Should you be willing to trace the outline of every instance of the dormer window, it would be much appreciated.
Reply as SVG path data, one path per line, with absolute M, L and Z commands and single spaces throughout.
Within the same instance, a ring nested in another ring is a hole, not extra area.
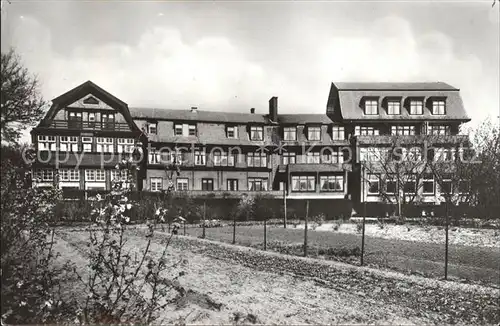
M 183 124 L 179 123 L 174 125 L 174 134 L 177 136 L 196 136 L 196 125 L 194 124 Z
M 401 105 L 400 101 L 396 100 L 388 100 L 387 103 L 387 113 L 390 115 L 400 115 L 401 113 Z
M 192 124 L 191 124 L 189 125 L 188 126 L 188 135 L 191 136 L 196 136 L 196 125 Z
M 415 99 L 411 100 L 410 101 L 410 115 L 422 115 L 423 113 L 423 100 Z
M 263 127 L 261 126 L 251 126 L 250 131 L 250 140 L 255 141 L 262 141 L 263 139 Z
M 176 124 L 175 127 L 175 135 L 178 136 L 182 136 L 183 132 L 183 129 L 182 124 Z
M 445 101 L 441 99 L 442 100 L 433 100 L 432 103 L 432 114 L 435 115 L 444 115 L 446 114 L 445 105 Z
M 296 141 L 297 137 L 296 136 L 296 127 L 285 127 L 283 130 L 283 139 L 286 141 Z
M 238 132 L 237 126 L 227 126 L 226 128 L 226 132 L 227 138 L 236 139 L 238 138 L 238 135 L 237 130 Z
M 365 111 L 365 115 L 378 115 L 378 101 L 375 99 L 366 99 L 364 102 Z
M 147 128 L 148 126 L 148 131 L 147 129 L 148 134 L 152 134 L 153 135 L 157 134 L 157 123 L 153 122 L 149 122 L 151 123 L 148 123 Z
M 311 141 L 317 141 L 321 140 L 321 127 L 317 126 L 315 127 L 308 127 L 308 140 Z

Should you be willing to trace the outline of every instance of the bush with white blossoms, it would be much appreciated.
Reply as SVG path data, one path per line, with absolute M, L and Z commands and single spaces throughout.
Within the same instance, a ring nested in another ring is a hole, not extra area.
M 146 236 L 147 241 L 145 249 L 136 251 L 133 255 L 130 249 L 125 249 L 127 238 L 127 225 L 130 221 L 131 211 L 135 206 L 130 200 L 132 171 L 136 171 L 136 167 L 129 161 L 125 161 L 117 167 L 128 175 L 127 179 L 114 181 L 112 193 L 101 196 L 96 196 L 93 201 L 92 224 L 88 229 L 90 235 L 88 276 L 84 277 L 75 272 L 80 280 L 84 283 L 87 290 L 87 297 L 84 304 L 80 309 L 82 313 L 79 318 L 79 322 L 92 324 L 99 323 L 151 323 L 155 318 L 156 313 L 166 305 L 162 300 L 170 289 L 168 281 L 161 276 L 171 266 L 167 265 L 166 254 L 170 238 L 166 243 L 159 259 L 153 259 L 150 247 L 156 223 L 164 218 L 167 210 L 159 209 L 157 217 L 152 223 L 148 223 L 148 230 Z

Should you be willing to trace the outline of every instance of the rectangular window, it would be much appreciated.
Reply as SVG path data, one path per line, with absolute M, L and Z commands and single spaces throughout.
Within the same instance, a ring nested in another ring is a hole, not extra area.
M 118 138 L 117 141 L 117 152 L 120 153 L 131 153 L 133 152 L 134 144 L 134 139 L 130 138 Z
M 321 139 L 321 127 L 309 127 L 307 128 L 308 132 L 308 140 L 311 141 L 320 141 Z
M 214 165 L 215 166 L 234 166 L 235 162 L 235 155 L 232 153 L 226 153 L 218 150 L 213 153 Z
M 411 100 L 410 103 L 410 115 L 422 115 L 423 113 L 423 101 L 421 100 Z
M 237 134 L 238 127 L 236 126 L 227 126 L 226 130 L 227 138 L 236 139 L 238 138 L 238 132 Z
M 49 136 L 41 135 L 39 136 L 38 137 L 38 150 L 41 151 L 57 151 L 56 136 Z
M 213 185 L 213 179 L 202 179 L 202 190 L 207 191 L 212 191 L 214 190 Z
M 71 128 L 78 129 L 82 127 L 82 112 L 68 112 L 68 128 Z
M 148 134 L 155 135 L 157 134 L 157 123 L 148 123 L 147 128 L 148 126 L 148 131 L 147 129 Z
M 160 191 L 163 189 L 163 179 L 161 178 L 150 178 L 150 190 L 155 192 Z
M 365 115 L 377 115 L 378 113 L 378 101 L 376 100 L 365 100 L 364 104 L 365 108 Z
M 416 176 L 414 175 L 408 175 L 405 181 L 404 186 L 404 193 L 407 194 L 415 194 L 417 189 L 416 178 Z
M 446 125 L 429 125 L 428 128 L 428 134 L 433 135 L 450 135 L 451 133 L 450 126 Z
M 419 147 L 413 147 L 411 148 L 401 148 L 401 159 L 402 161 L 406 161 L 417 162 L 422 160 L 422 149 Z
M 434 195 L 435 191 L 434 177 L 432 173 L 424 173 L 423 178 L 423 194 L 429 195 L 430 194 Z
M 77 182 L 80 180 L 80 176 L 79 171 L 80 170 L 67 168 L 68 169 L 60 169 L 59 171 L 59 175 L 60 181 L 65 182 Z
M 205 150 L 196 150 L 194 154 L 195 158 L 195 165 L 202 166 L 204 166 L 206 163 L 206 155 Z
M 373 147 L 367 148 L 368 147 L 363 147 L 359 149 L 359 160 L 361 161 L 374 162 L 382 161 L 386 161 L 386 160 L 388 156 L 388 149 L 386 148 Z
M 262 141 L 263 139 L 263 127 L 261 126 L 251 126 L 250 131 L 250 140 L 255 141 Z
M 85 170 L 85 181 L 96 181 L 96 170 L 92 170 L 89 169 Z
M 343 163 L 344 159 L 343 154 L 343 152 L 338 150 L 336 151 L 331 152 L 330 150 L 327 150 L 323 151 L 322 159 L 322 163 L 332 164 L 336 164 Z
M 92 152 L 93 150 L 92 146 L 93 140 L 93 138 L 91 137 L 82 137 L 82 140 L 83 152 Z
M 238 191 L 238 180 L 236 179 L 227 179 L 227 190 L 230 191 Z
M 100 170 L 96 170 L 96 181 L 98 182 L 102 182 L 106 181 L 105 174 L 105 170 L 98 169 Z
M 296 153 L 294 152 L 283 152 L 282 157 L 282 164 L 286 165 L 289 164 L 295 164 L 296 162 Z
M 105 129 L 113 130 L 115 126 L 115 117 L 114 113 L 103 113 L 102 116 L 102 128 Z
M 320 190 L 326 192 L 339 192 L 343 191 L 344 177 L 341 175 L 334 175 L 330 176 L 320 176 Z
M 96 117 L 95 113 L 93 112 L 89 112 L 88 115 L 88 126 L 89 128 L 93 128 L 95 127 Z
M 96 144 L 97 152 L 106 153 L 110 153 L 114 152 L 113 143 L 113 138 L 107 138 L 97 137 L 96 140 Z
M 378 195 L 380 191 L 380 176 L 377 174 L 368 174 L 368 194 L 371 195 Z
M 267 167 L 267 153 L 256 152 L 254 153 L 247 153 L 247 163 L 248 167 Z
M 432 114 L 435 115 L 444 115 L 445 113 L 445 101 L 443 100 L 434 100 L 432 103 Z
M 448 195 L 453 193 L 452 180 L 451 175 L 443 175 L 442 179 L 440 192 L 444 194 L 448 194 Z
M 176 136 L 182 136 L 183 134 L 183 128 L 182 124 L 176 124 L 174 128 L 174 132 Z
M 315 176 L 292 176 L 292 191 L 303 192 L 311 192 L 315 191 L 316 181 Z
M 54 179 L 54 171 L 50 169 L 37 169 L 35 173 L 35 179 L 36 177 L 37 181 L 46 182 L 53 181 Z
M 335 140 L 344 140 L 345 138 L 345 131 L 343 126 L 332 126 L 332 139 Z
M 249 191 L 267 191 L 267 186 L 268 182 L 266 178 L 248 178 L 248 187 Z
M 189 126 L 188 124 L 188 135 L 191 136 L 196 136 L 196 125 L 194 125 L 190 124 Z
M 434 151 L 434 158 L 433 158 L 435 162 L 451 162 L 455 160 L 455 155 L 456 149 L 454 148 L 435 148 Z
M 415 126 L 413 125 L 398 125 L 394 126 L 391 126 L 391 135 L 415 135 Z
M 122 181 L 126 181 L 128 178 L 128 171 L 124 169 L 125 170 L 113 169 L 115 170 L 111 170 L 111 181 L 116 182 Z
M 176 181 L 176 185 L 177 191 L 187 191 L 188 189 L 188 179 L 186 178 L 177 178 Z
M 309 164 L 319 164 L 320 162 L 320 152 L 309 152 L 307 153 L 306 154 L 306 162 Z
M 283 139 L 286 141 L 296 141 L 297 137 L 296 136 L 296 127 L 285 127 L 283 130 Z
M 179 136 L 196 136 L 196 125 L 194 124 L 182 124 L 178 123 L 174 125 L 174 135 Z
M 386 194 L 395 194 L 397 191 L 397 186 L 396 175 L 388 174 L 386 177 L 385 182 L 386 180 Z
M 59 138 L 60 146 L 60 151 L 66 151 L 77 152 L 78 150 L 78 137 L 72 136 L 62 136 Z
M 388 114 L 391 115 L 400 115 L 401 113 L 401 105 L 400 101 L 397 101 L 391 100 L 387 102 L 387 106 Z
M 160 164 L 161 162 L 161 156 L 158 150 L 154 148 L 152 148 L 150 152 L 148 154 L 148 163 L 151 164 Z
M 379 129 L 374 127 L 366 126 L 356 126 L 355 129 L 355 136 L 362 135 L 379 135 Z

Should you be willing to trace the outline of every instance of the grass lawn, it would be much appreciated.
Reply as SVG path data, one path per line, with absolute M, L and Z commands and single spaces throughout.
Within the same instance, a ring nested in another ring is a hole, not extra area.
M 444 244 L 428 243 L 370 237 L 366 236 L 365 241 L 365 262 L 370 265 L 392 269 L 409 273 L 416 273 L 428 276 L 441 278 L 444 274 L 444 259 L 445 255 Z M 450 278 L 465 279 L 493 284 L 498 284 L 500 277 L 500 252 L 498 248 L 493 248 L 450 245 L 448 273 Z M 309 251 L 313 257 L 317 249 L 340 248 L 352 249 L 356 247 L 361 248 L 361 236 L 357 234 L 348 234 L 329 231 L 316 231 L 308 230 L 308 237 Z M 300 229 L 276 227 L 267 227 L 268 250 L 280 250 L 280 247 L 295 246 L 295 254 L 301 254 L 304 241 L 304 230 Z M 236 227 L 236 243 L 242 245 L 262 248 L 264 235 L 262 225 Z M 233 230 L 232 226 L 213 228 L 206 228 L 206 238 L 213 240 L 232 243 L 233 235 Z M 191 227 L 186 230 L 188 235 L 198 237 L 202 236 L 202 228 L 196 227 Z M 359 257 L 351 257 L 346 260 L 355 263 L 359 262 Z M 179 234 L 183 234 L 182 228 Z

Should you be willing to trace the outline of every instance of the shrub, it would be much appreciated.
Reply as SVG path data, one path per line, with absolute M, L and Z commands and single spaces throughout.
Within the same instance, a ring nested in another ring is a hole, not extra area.
M 356 223 L 356 229 L 357 233 L 361 233 L 363 228 L 362 223 L 358 223 L 360 222 Z
M 334 231 L 338 231 L 341 225 L 342 224 L 338 221 L 336 221 L 332 226 L 332 230 Z

